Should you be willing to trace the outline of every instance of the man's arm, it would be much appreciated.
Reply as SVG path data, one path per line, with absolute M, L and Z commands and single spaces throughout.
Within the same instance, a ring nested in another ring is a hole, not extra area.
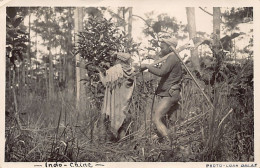
M 153 66 L 149 66 L 149 64 L 147 67 L 148 71 L 155 75 L 160 76 L 158 77 L 162 77 L 171 71 L 176 62 L 176 60 L 175 60 L 173 55 L 170 55 L 166 60 L 161 67 L 162 68 L 157 68 Z

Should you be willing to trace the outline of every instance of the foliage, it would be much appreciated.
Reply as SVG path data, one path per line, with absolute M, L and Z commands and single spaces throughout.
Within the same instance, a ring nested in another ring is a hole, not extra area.
M 45 78 L 48 73 L 48 67 L 50 67 L 50 63 L 49 54 L 53 55 L 52 60 L 54 71 L 54 79 L 54 88 L 58 90 L 61 89 L 56 86 L 62 86 L 62 89 L 69 88 L 73 82 L 68 83 L 69 79 L 74 81 L 74 73 L 73 62 L 74 60 L 71 52 L 73 47 L 73 40 L 74 38 L 72 32 L 74 28 L 74 19 L 73 21 L 74 7 L 56 7 L 52 8 L 48 7 L 37 7 L 28 9 L 31 16 L 31 22 L 30 26 L 31 30 L 31 49 L 32 51 L 30 57 L 36 59 L 32 59 L 32 67 L 38 67 L 34 70 L 39 72 L 37 73 Z M 43 85 L 46 91 L 48 86 Z M 51 53 L 48 53 L 48 49 L 50 49 Z M 39 78 L 36 75 L 35 78 Z M 40 64 L 35 65 L 40 62 Z M 45 74 L 45 77 L 42 75 Z M 56 85 L 56 83 L 60 83 Z
M 32 161 L 39 162 L 56 161 L 77 162 L 86 160 L 95 162 L 106 161 L 136 161 L 140 162 L 169 161 L 187 162 L 192 161 L 252 161 L 254 157 L 254 101 L 253 62 L 252 58 L 239 60 L 235 63 L 227 62 L 225 52 L 215 52 L 213 57 L 201 57 L 201 75 L 198 79 L 199 84 L 203 87 L 205 92 L 210 98 L 216 108 L 212 109 L 205 100 L 199 89 L 189 77 L 185 77 L 182 84 L 182 100 L 178 103 L 180 107 L 175 114 L 166 119 L 167 127 L 176 126 L 176 132 L 170 128 L 170 134 L 176 135 L 174 141 L 176 148 L 172 148 L 151 138 L 156 133 L 151 120 L 152 116 L 151 109 L 152 99 L 158 80 L 146 73 L 138 76 L 135 90 L 131 102 L 131 120 L 127 128 L 127 135 L 116 143 L 107 141 L 100 136 L 99 121 L 100 111 L 104 89 L 100 83 L 95 70 L 87 65 L 89 78 L 85 80 L 92 92 L 88 92 L 88 99 L 86 112 L 82 119 L 87 122 L 79 126 L 77 117 L 79 113 L 61 91 L 57 91 L 57 98 L 52 102 L 46 101 L 45 96 L 46 92 L 43 88 L 45 80 L 43 74 L 38 72 L 46 70 L 41 67 L 35 72 L 38 82 L 35 86 L 35 91 L 23 89 L 18 92 L 17 99 L 22 128 L 17 124 L 12 103 L 7 102 L 5 138 L 5 161 L 10 162 Z M 90 18 L 86 23 L 84 32 L 78 34 L 80 41 L 75 49 L 86 62 L 100 68 L 103 72 L 115 63 L 111 51 L 117 51 L 133 53 L 138 48 L 138 44 L 127 45 L 129 41 L 127 34 L 122 31 L 111 20 L 107 20 L 101 17 L 95 18 L 95 12 L 100 14 L 97 10 L 89 8 Z M 167 16 L 163 15 L 157 21 L 149 20 L 151 26 L 146 28 L 154 34 L 148 33 L 155 41 L 167 34 L 166 32 L 179 36 L 178 31 L 185 31 L 185 27 L 178 26 L 173 18 L 173 25 Z M 51 45 L 56 47 L 65 43 L 71 39 L 65 38 L 67 29 L 73 28 L 66 17 L 68 10 L 54 9 L 57 13 L 52 18 L 59 18 L 64 25 L 57 26 L 58 21 L 52 20 L 50 25 L 52 36 L 43 36 L 52 40 L 59 39 L 60 43 Z M 37 25 L 38 33 L 46 33 L 49 26 L 40 19 Z M 18 18 L 22 12 L 14 16 L 11 11 L 7 17 Z M 45 9 L 35 15 L 42 19 Z M 252 52 L 245 50 L 245 53 L 252 56 Z M 63 45 L 62 53 L 68 51 Z M 248 47 L 252 47 L 253 43 L 252 39 Z M 15 27 L 10 23 L 10 29 Z M 6 96 L 9 102 L 10 96 Z M 55 31 L 56 27 L 61 30 Z M 201 36 L 206 35 L 201 32 Z
M 79 40 L 77 48 L 77 53 L 80 53 L 81 57 L 85 59 L 89 62 L 91 62 L 95 65 L 104 65 L 108 67 L 112 66 L 114 62 L 114 58 L 111 56 L 113 55 L 108 52 L 115 51 L 122 51 L 125 43 L 126 37 L 119 33 L 119 29 L 115 28 L 111 22 L 111 20 L 108 20 L 104 18 L 100 20 L 96 19 L 97 18 L 90 17 L 88 21 L 88 22 L 84 28 L 84 32 L 80 32 L 78 35 L 80 39 Z
M 51 44 L 51 46 L 57 47 L 57 44 L 59 43 L 55 43 L 58 35 L 64 36 L 65 34 L 60 27 L 61 27 L 57 21 L 58 21 L 57 18 L 58 12 L 63 12 L 58 8 L 51 8 L 45 7 L 41 7 L 34 11 L 37 18 L 38 17 L 41 19 L 34 20 L 32 30 L 39 34 L 45 42 L 47 39 Z M 60 19 L 64 21 L 65 23 L 68 22 L 64 17 L 60 16 Z M 66 24 L 62 24 L 63 27 Z
M 228 29 L 229 30 L 234 30 L 238 24 L 242 23 L 246 23 L 253 20 L 253 7 L 249 7 L 237 8 L 232 7 L 231 9 L 224 12 L 223 15 L 222 15 L 225 21 L 225 25 Z
M 176 18 L 168 16 L 167 14 L 162 14 L 158 15 L 156 20 L 155 20 L 150 16 L 152 16 L 152 12 L 151 14 L 146 14 L 147 18 L 145 21 L 146 23 L 146 27 L 143 31 L 146 36 L 149 36 L 153 38 L 149 40 L 148 40 L 151 45 L 151 47 L 146 48 L 149 50 L 157 51 L 159 47 L 159 42 L 161 42 L 161 38 L 171 37 L 175 37 L 178 39 L 185 39 L 187 36 L 187 27 L 181 23 L 178 23 L 176 19 Z M 184 35 L 179 35 L 182 34 Z
M 61 59 L 62 56 L 67 55 L 71 58 L 69 51 L 71 50 L 72 46 L 73 39 L 72 35 L 72 31 L 74 27 L 74 23 L 72 18 L 73 16 L 73 9 L 75 8 L 70 7 L 64 8 L 66 7 L 57 7 L 53 8 L 45 7 L 36 7 L 34 8 L 30 8 L 31 15 L 39 19 L 33 19 L 31 25 L 31 29 L 36 35 L 36 39 L 40 42 L 31 41 L 32 46 L 35 50 L 34 54 L 40 55 L 40 59 L 42 56 L 43 58 L 43 61 L 48 63 L 49 60 L 44 58 L 46 58 L 46 49 L 49 44 L 52 53 L 54 50 L 58 56 L 54 58 L 58 59 L 52 62 L 58 66 L 61 66 L 59 65 L 66 62 L 61 62 L 63 58 Z M 42 45 L 46 47 L 42 52 L 42 48 L 37 48 L 37 45 Z M 57 49 L 59 49 L 59 53 L 57 53 Z
M 132 39 L 129 39 L 128 35 L 117 27 L 115 25 L 112 21 L 112 18 L 108 20 L 105 18 L 89 17 L 83 32 L 78 33 L 79 40 L 77 45 L 75 49 L 76 50 L 76 54 L 79 53 L 81 57 L 85 59 L 87 63 L 92 65 L 92 66 L 97 67 L 103 72 L 107 69 L 114 65 L 116 58 L 112 52 L 123 52 L 132 53 L 136 52 L 139 45 L 132 42 Z M 90 82 L 92 92 L 96 94 L 102 92 L 102 88 L 100 91 L 98 84 L 99 79 L 98 75 L 95 70 L 96 69 L 91 68 L 91 66 L 87 66 L 89 79 L 86 80 Z M 129 43 L 133 45 L 129 46 Z
M 203 157 L 207 161 L 213 161 L 220 160 L 226 157 L 229 161 L 239 160 L 248 161 L 253 155 L 253 116 L 254 113 L 253 108 L 253 62 L 251 59 L 247 60 L 242 60 L 236 63 L 229 62 L 224 59 L 217 60 L 221 57 L 205 57 L 201 59 L 202 78 L 200 80 L 204 81 L 205 86 L 203 87 L 209 88 L 208 94 L 217 109 L 216 108 L 210 116 L 212 119 L 208 121 L 209 125 L 203 127 L 209 129 L 209 132 L 216 132 L 217 134 L 209 135 L 209 140 L 212 136 L 215 142 L 207 143 L 209 145 L 204 149 L 208 149 Z M 233 109 L 233 113 L 229 114 L 232 115 L 226 119 L 225 126 L 221 127 L 215 124 L 221 122 L 229 109 Z M 229 154 L 224 153 L 229 149 Z M 251 144 L 248 147 L 245 143 Z M 221 142 L 225 143 L 220 146 Z M 219 54 L 223 54 L 220 51 Z M 226 127 L 225 131 L 223 127 Z M 232 142 L 231 139 L 235 139 Z M 232 146 L 230 151 L 230 145 Z
M 250 58 L 253 57 L 253 38 L 254 40 L 253 35 L 251 35 L 249 40 L 249 44 L 245 46 L 242 50 L 239 50 L 239 52 L 244 54 L 248 54 L 249 59 Z M 253 31 L 253 29 L 251 29 L 250 32 L 251 34 Z
M 6 20 L 6 32 L 7 30 L 6 37 L 6 55 L 7 59 L 10 59 L 10 62 L 13 63 L 14 66 L 16 66 L 15 63 L 16 59 L 19 62 L 18 60 L 22 61 L 24 58 L 24 54 L 26 53 L 27 49 L 28 35 L 25 31 L 24 29 L 20 29 L 19 25 L 20 25 L 24 18 L 24 17 L 17 14 L 17 10 L 19 10 L 19 7 L 18 9 L 14 7 L 8 7 L 6 13 L 7 11 Z
M 218 108 L 214 122 L 213 130 L 209 132 L 211 110 L 207 105 L 195 84 L 191 80 L 187 79 L 183 82 L 182 99 L 180 103 L 181 107 L 177 112 L 178 115 L 182 113 L 182 120 L 177 121 L 173 118 L 168 121 L 169 125 L 176 124 L 177 148 L 173 150 L 167 147 L 165 149 L 156 142 L 151 140 L 149 136 L 150 132 L 154 135 L 154 129 L 150 130 L 151 126 L 150 119 L 150 105 L 155 81 L 139 76 L 139 81 L 144 81 L 137 84 L 131 104 L 132 123 L 129 127 L 130 134 L 120 141 L 115 143 L 100 141 L 100 133 L 96 126 L 90 128 L 90 123 L 86 123 L 85 127 L 79 127 L 75 125 L 76 121 L 72 120 L 76 113 L 70 103 L 64 101 L 64 97 L 60 97 L 53 103 L 55 108 L 48 110 L 46 101 L 39 96 L 31 96 L 21 97 L 21 113 L 24 113 L 23 119 L 27 119 L 29 115 L 29 122 L 24 122 L 29 129 L 23 131 L 14 126 L 16 124 L 11 115 L 7 117 L 6 142 L 6 161 L 70 161 L 132 161 L 145 162 L 162 161 L 247 161 L 251 160 L 254 152 L 253 135 L 253 86 L 252 77 L 253 71 L 251 59 L 242 64 L 242 68 L 237 74 L 233 74 L 229 84 L 224 80 L 215 84 L 215 92 L 212 92 L 212 87 L 205 87 L 206 93 L 212 97 L 215 104 Z M 223 122 L 221 129 L 217 126 L 231 107 L 234 111 Z M 207 142 L 210 136 L 214 136 L 213 146 L 208 146 Z M 94 105 L 87 110 L 93 110 L 94 116 L 98 115 L 96 106 Z M 95 131 L 91 141 L 90 131 Z M 89 116 L 85 116 L 85 120 L 89 120 Z M 61 109 L 67 109 L 67 114 Z M 174 133 L 171 129 L 169 133 Z M 147 105 L 148 109 L 144 106 Z

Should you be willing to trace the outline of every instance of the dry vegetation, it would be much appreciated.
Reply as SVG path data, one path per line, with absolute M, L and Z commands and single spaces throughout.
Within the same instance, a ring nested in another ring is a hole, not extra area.
M 57 39 L 56 30 L 67 30 L 59 32 L 58 37 L 69 37 L 60 45 L 67 53 L 62 55 L 65 61 L 59 60 L 61 64 L 51 64 L 53 60 L 50 52 L 49 57 L 44 57 L 43 63 L 32 64 L 30 57 L 26 58 L 22 65 L 23 56 L 28 50 L 27 45 L 30 41 L 24 26 L 19 26 L 27 15 L 22 13 L 29 9 L 7 8 L 6 76 L 5 147 L 5 161 L 10 162 L 81 161 L 89 162 L 102 161 L 108 162 L 117 161 L 136 161 L 140 162 L 157 161 L 199 162 L 206 161 L 254 161 L 254 124 L 253 53 L 250 49 L 253 45 L 253 36 L 243 52 L 248 56 L 236 64 L 228 64 L 224 62 L 225 55 L 219 55 L 213 52 L 212 57 L 201 56 L 200 64 L 201 71 L 200 75 L 193 72 L 191 65 L 189 67 L 210 100 L 213 104 L 214 108 L 207 102 L 191 78 L 186 75 L 182 83 L 182 95 L 177 112 L 167 118 L 166 122 L 174 139 L 174 147 L 154 141 L 155 129 L 151 121 L 151 106 L 157 82 L 155 78 L 144 73 L 138 76 L 135 89 L 130 106 L 129 123 L 125 125 L 126 132 L 125 137 L 119 140 L 111 139 L 111 135 L 105 130 L 101 123 L 101 109 L 104 88 L 99 87 L 97 73 L 88 69 L 88 79 L 82 80 L 86 82 L 87 94 L 88 99 L 86 103 L 87 107 L 86 111 L 77 111 L 75 105 L 75 98 L 66 91 L 73 89 L 66 84 L 58 85 L 62 82 L 71 84 L 68 80 L 73 82 L 79 79 L 71 74 L 73 68 L 70 56 L 73 44 L 63 45 L 70 42 L 72 38 L 72 9 L 53 8 L 35 8 L 35 18 L 48 18 L 49 14 L 54 10 L 53 14 L 59 12 L 62 17 L 54 25 L 54 33 L 49 31 L 52 24 L 45 19 L 46 25 L 42 23 L 34 25 L 39 34 L 47 39 L 49 48 Z M 85 31 L 78 34 L 77 52 L 72 54 L 78 54 L 89 63 L 102 69 L 104 71 L 115 64 L 115 60 L 108 51 L 136 52 L 140 51 L 140 43 L 136 44 L 128 37 L 127 33 L 123 32 L 109 20 L 94 17 L 87 20 Z M 149 41 L 155 49 L 159 49 L 157 34 L 161 31 L 161 26 L 167 25 L 174 30 L 178 28 L 177 24 L 172 24 L 175 19 L 166 16 L 164 21 L 153 21 L 154 33 L 148 26 L 146 34 L 155 38 Z M 253 8 L 247 8 L 236 11 L 231 9 L 231 21 L 234 16 L 241 16 L 253 17 Z M 95 8 L 87 8 L 92 13 L 101 11 Z M 239 23 L 235 17 L 232 29 Z M 57 26 L 67 20 L 67 25 Z M 52 93 L 56 96 L 48 96 L 48 91 Z M 185 25 L 179 25 L 180 29 L 184 29 Z M 34 65 L 37 69 L 30 70 Z M 69 78 L 63 80 L 64 75 Z M 171 129 L 176 125 L 176 130 Z M 55 80 L 53 74 L 57 74 Z M 35 80 L 28 76 L 34 76 Z
M 240 66 L 236 66 L 240 71 L 230 79 L 215 83 L 215 86 L 204 85 L 204 90 L 211 99 L 215 108 L 211 108 L 191 79 L 184 79 L 182 93 L 182 99 L 177 113 L 170 118 L 167 122 L 169 126 L 176 124 L 176 135 L 175 140 L 176 148 L 172 149 L 169 145 L 159 144 L 151 139 L 154 134 L 154 130 L 153 126 L 150 122 L 150 106 L 145 106 L 151 102 L 153 86 L 156 81 L 147 79 L 141 80 L 143 76 L 139 76 L 136 89 L 132 99 L 131 108 L 131 121 L 127 128 L 127 133 L 124 138 L 116 142 L 111 142 L 107 140 L 107 136 L 100 125 L 100 110 L 94 101 L 90 102 L 88 111 L 85 113 L 83 126 L 77 123 L 77 111 L 64 96 L 64 93 L 60 91 L 55 100 L 50 103 L 47 102 L 43 96 L 38 94 L 37 90 L 29 93 L 25 90 L 18 94 L 19 123 L 18 118 L 14 116 L 12 106 L 7 110 L 6 117 L 6 131 L 5 161 L 33 161 L 37 162 L 52 161 L 162 161 L 251 161 L 254 159 L 253 122 L 253 108 L 252 61 L 248 60 Z M 6 102 L 14 102 L 11 99 Z

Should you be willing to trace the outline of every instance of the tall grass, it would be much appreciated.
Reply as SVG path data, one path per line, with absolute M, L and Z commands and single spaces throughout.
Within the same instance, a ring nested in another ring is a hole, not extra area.
M 252 74 L 252 63 L 249 62 L 244 64 L 240 73 L 231 79 L 218 82 L 213 86 L 206 85 L 201 81 L 199 81 L 204 90 L 214 104 L 214 109 L 209 105 L 197 87 L 192 80 L 188 78 L 183 81 L 182 88 L 182 98 L 176 113 L 169 117 L 166 122 L 170 129 L 170 133 L 176 135 L 175 141 L 177 148 L 173 149 L 167 147 L 164 149 L 150 138 L 156 131 L 151 120 L 151 107 L 154 91 L 158 81 L 153 78 L 141 80 L 137 79 L 137 84 L 132 99 L 130 107 L 129 121 L 125 128 L 126 133 L 124 137 L 116 142 L 110 142 L 102 124 L 102 116 L 100 113 L 100 107 L 102 102 L 102 98 L 93 97 L 87 104 L 87 110 L 83 112 L 77 111 L 71 101 L 67 100 L 65 93 L 60 92 L 55 99 L 51 102 L 36 92 L 25 92 L 20 91 L 17 97 L 18 108 L 22 127 L 20 128 L 17 124 L 13 107 L 12 100 L 7 97 L 6 108 L 9 112 L 6 114 L 5 147 L 5 161 L 41 162 L 48 161 L 252 161 L 254 157 L 253 103 L 253 88 L 252 83 L 249 79 Z M 77 113 L 85 114 L 80 119 L 84 121 L 82 125 L 77 124 Z M 171 129 L 174 124 L 176 130 Z

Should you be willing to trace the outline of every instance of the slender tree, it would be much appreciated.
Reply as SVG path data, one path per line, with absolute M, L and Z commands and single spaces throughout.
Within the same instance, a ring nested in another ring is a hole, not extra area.
M 73 55 L 71 53 L 73 47 L 72 44 L 72 29 L 73 25 L 72 14 L 72 10 L 70 7 L 68 10 L 68 31 L 66 32 L 67 36 L 66 35 L 67 41 L 67 67 L 66 65 L 67 73 L 67 81 L 68 85 L 67 90 L 67 96 L 69 100 L 72 100 L 74 93 L 74 84 L 75 86 L 74 80 L 75 82 L 74 73 L 74 69 L 75 69 L 73 65 Z
M 53 65 L 53 56 L 51 52 L 52 45 L 51 42 L 52 41 L 51 34 L 51 29 L 52 28 L 48 27 L 48 46 L 47 48 L 49 53 L 48 57 L 49 55 L 49 80 L 48 84 L 49 88 L 49 93 L 48 91 L 49 99 L 52 100 L 53 100 L 54 96 L 54 88 L 53 84 L 54 86 L 53 76 L 54 72 Z M 46 23 L 47 25 L 50 24 L 50 16 L 52 12 L 52 10 L 50 7 L 47 11 L 46 16 Z
M 24 56 L 27 50 L 27 47 L 26 42 L 28 42 L 27 34 L 24 31 L 24 27 L 20 27 L 22 22 L 25 16 L 17 13 L 20 12 L 20 9 L 13 7 L 8 7 L 6 11 L 6 33 L 6 53 L 7 65 L 8 65 L 10 69 L 8 72 L 9 73 L 8 77 L 11 84 L 10 88 L 12 92 L 8 93 L 13 95 L 12 104 L 14 104 L 14 115 L 19 126 L 20 128 L 21 126 L 19 113 L 18 102 L 17 97 L 19 89 L 18 90 L 19 82 L 19 76 L 20 76 L 19 72 L 19 68 L 21 64 L 24 59 Z
M 213 7 L 213 48 L 213 56 L 218 57 L 217 59 L 217 63 L 214 68 L 214 72 L 212 76 L 213 81 L 215 81 L 212 84 L 215 84 L 216 78 L 217 75 L 219 70 L 220 64 L 221 59 L 218 56 L 220 52 L 219 48 L 220 42 L 220 21 L 221 23 L 220 16 L 221 15 L 220 8 L 218 7 Z M 217 115 L 217 110 L 215 109 L 214 108 L 210 114 L 209 125 L 209 138 L 207 142 L 208 153 L 211 158 L 212 156 L 212 151 L 214 151 L 214 139 L 215 135 L 214 130 L 215 132 L 216 125 L 215 121 L 218 116 Z M 213 103 L 216 106 L 217 101 L 216 96 L 216 94 L 214 94 Z M 214 92 L 216 92 L 216 88 L 215 85 L 213 85 Z
M 186 7 L 186 10 L 188 25 L 189 39 L 191 39 L 195 37 L 196 37 L 196 30 L 195 13 L 195 8 L 193 7 Z M 198 71 L 200 71 L 199 60 L 198 54 L 198 50 L 197 48 L 193 50 L 191 50 L 191 58 L 194 68 Z
M 28 49 L 27 53 L 28 51 L 27 55 L 29 56 L 27 58 L 29 66 L 28 67 L 29 69 L 27 75 L 28 73 L 30 76 L 31 72 L 30 72 L 32 67 L 31 66 L 31 10 L 29 6 L 28 11 L 29 23 L 28 27 L 29 25 L 29 31 L 28 29 L 29 33 L 28 31 L 29 35 L 28 33 L 29 38 Z
M 76 62 L 78 62 L 80 63 L 80 67 L 77 67 L 76 70 L 76 81 L 77 85 L 76 100 L 76 107 L 79 112 L 84 112 L 86 109 L 86 90 L 84 85 L 83 82 L 79 81 L 84 78 L 85 78 L 86 72 L 86 71 L 84 68 L 84 62 L 80 55 L 77 55 L 76 58 Z M 75 9 L 75 33 L 81 32 L 83 29 L 83 8 L 82 8 L 79 7 Z M 74 40 L 77 42 L 79 41 L 78 36 L 75 36 L 76 39 Z M 82 117 L 81 113 L 78 115 L 78 119 L 81 115 Z
M 213 37 L 214 35 L 213 40 L 214 45 L 218 45 L 219 44 L 220 36 L 220 28 L 221 18 L 220 20 L 221 14 L 220 7 L 213 7 Z
M 132 16 L 133 18 L 132 14 L 133 16 L 132 12 L 133 8 L 131 7 L 129 7 L 128 10 L 129 14 L 128 19 L 128 31 L 129 43 L 129 47 L 128 45 L 129 49 L 131 44 L 130 41 L 131 43 L 132 33 L 132 20 L 133 20 Z

